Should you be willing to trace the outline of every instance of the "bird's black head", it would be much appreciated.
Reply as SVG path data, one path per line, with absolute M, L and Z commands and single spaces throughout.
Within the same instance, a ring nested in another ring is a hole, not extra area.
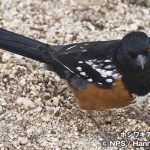
M 148 36 L 143 32 L 132 32 L 126 35 L 125 35 L 121 41 L 120 45 L 116 52 L 116 60 L 119 64 L 119 69 L 124 72 L 136 73 L 141 72 L 146 70 L 150 70 L 150 40 Z

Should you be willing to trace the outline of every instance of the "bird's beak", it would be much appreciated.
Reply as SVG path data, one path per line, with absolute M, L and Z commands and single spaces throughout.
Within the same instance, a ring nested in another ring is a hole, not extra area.
M 145 56 L 141 55 L 138 55 L 136 59 L 137 59 L 137 63 L 143 70 L 144 68 L 144 66 L 146 61 L 145 60 Z

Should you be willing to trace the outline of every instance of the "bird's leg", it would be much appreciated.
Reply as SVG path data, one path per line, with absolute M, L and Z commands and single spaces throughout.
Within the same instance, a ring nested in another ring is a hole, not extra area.
M 95 119 L 91 111 L 87 111 L 88 113 L 88 115 L 91 120 L 95 125 L 98 129 L 101 135 L 105 140 L 109 140 L 110 138 L 106 131 L 102 128 L 102 127 Z
M 128 109 L 134 111 L 137 117 L 138 117 L 143 121 L 145 121 L 149 126 L 150 124 L 150 115 L 147 113 L 142 112 L 142 111 L 134 106 L 127 107 L 130 108 Z

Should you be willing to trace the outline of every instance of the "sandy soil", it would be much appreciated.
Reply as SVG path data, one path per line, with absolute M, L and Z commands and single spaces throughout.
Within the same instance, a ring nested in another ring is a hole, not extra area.
M 86 111 L 81 111 L 76 104 L 71 89 L 68 88 L 66 82 L 58 77 L 56 74 L 45 69 L 44 65 L 35 61 L 12 54 L 5 52 L 7 51 L 0 50 L 0 149 L 3 150 L 7 149 L 12 150 L 20 149 L 25 150 L 61 150 L 65 149 L 86 150 L 118 149 L 115 147 L 104 148 L 101 143 L 103 140 L 95 124 L 90 120 Z M 121 37 L 130 31 L 137 30 L 141 30 L 146 32 L 150 37 L 150 9 L 145 6 L 123 3 L 119 0 L 108 0 L 101 4 L 96 6 L 84 5 L 77 5 L 74 3 L 69 4 L 66 0 L 57 1 L 57 0 L 5 0 L 0 2 L 0 26 L 13 31 L 50 44 L 65 44 L 85 41 L 106 40 L 122 38 Z M 128 139 L 130 141 L 134 140 L 149 141 L 149 138 L 145 135 L 137 137 L 128 131 L 144 131 L 144 133 L 150 131 L 148 124 L 136 117 L 133 112 L 125 113 L 126 109 L 102 112 L 98 111 L 93 112 L 94 117 L 107 132 L 118 136 L 114 140 L 124 140 Z M 144 112 L 149 112 L 150 108 L 150 102 L 148 101 L 138 107 Z M 134 149 L 131 143 L 129 144 L 126 143 L 122 150 L 130 149 Z M 124 132 L 128 133 L 128 137 L 120 137 L 117 133 Z M 150 147 L 140 148 L 140 150 L 149 148 Z M 149 100 L 148 94 L 145 98 Z

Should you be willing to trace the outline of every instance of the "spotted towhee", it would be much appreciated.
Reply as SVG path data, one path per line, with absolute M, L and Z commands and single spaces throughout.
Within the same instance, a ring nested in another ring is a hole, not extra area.
M 11 52 L 22 55 L 47 64 L 49 69 L 54 71 L 62 78 L 67 80 L 69 85 L 74 89 L 74 93 L 77 99 L 78 99 L 78 103 L 81 109 L 90 110 L 102 110 L 122 107 L 129 106 L 132 104 L 140 102 L 141 100 L 135 97 L 146 95 L 150 90 L 150 40 L 148 36 L 143 32 L 132 32 L 124 36 L 122 40 L 103 41 L 89 42 L 78 43 L 67 45 L 54 45 L 54 46 L 42 43 L 38 41 L 11 32 L 4 29 L 0 29 L 0 48 L 4 49 Z

